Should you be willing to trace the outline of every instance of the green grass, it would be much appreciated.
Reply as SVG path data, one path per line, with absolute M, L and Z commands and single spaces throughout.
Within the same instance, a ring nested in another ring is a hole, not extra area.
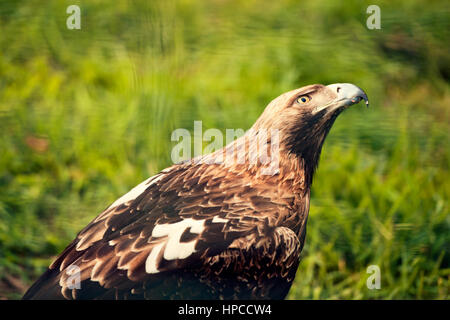
M 450 173 L 450 120 L 449 53 L 450 8 L 447 1 L 312 1 L 303 3 L 298 1 L 74 1 L 82 10 L 82 30 L 66 30 L 65 1 L 1 1 L 0 9 L 0 298 L 17 298 L 87 223 L 118 197 L 149 176 L 170 165 L 171 133 L 176 128 L 193 129 L 193 120 L 203 120 L 203 128 L 249 128 L 270 100 L 286 91 L 313 83 L 352 82 L 365 89 L 371 101 L 371 108 L 353 107 L 340 116 L 326 141 L 313 186 L 307 238 L 300 267 L 289 299 L 448 299 L 450 288 Z M 369 3 L 381 6 L 382 30 L 368 30 L 365 25 Z M 381 272 L 381 290 L 369 290 L 366 286 L 368 265 L 379 265 Z

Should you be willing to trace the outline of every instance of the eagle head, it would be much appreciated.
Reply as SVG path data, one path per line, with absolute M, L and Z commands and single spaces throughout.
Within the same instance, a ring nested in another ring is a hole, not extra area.
M 287 92 L 271 101 L 252 128 L 257 131 L 276 129 L 280 132 L 280 151 L 285 154 L 295 155 L 301 159 L 304 165 L 307 177 L 310 183 L 318 162 L 323 143 L 337 116 L 344 110 L 350 106 L 364 100 L 368 107 L 368 98 L 365 92 L 356 85 L 348 83 L 338 83 L 330 85 L 313 84 Z

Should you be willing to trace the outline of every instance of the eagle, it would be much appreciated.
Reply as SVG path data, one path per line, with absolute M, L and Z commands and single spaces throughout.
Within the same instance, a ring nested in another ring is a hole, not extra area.
M 22 299 L 284 299 L 295 278 L 305 240 L 310 200 L 310 190 L 324 141 L 337 116 L 349 106 L 364 100 L 368 107 L 368 97 L 361 88 L 348 82 L 328 85 L 314 84 L 284 93 L 270 102 L 251 128 L 244 135 L 212 153 L 174 164 L 141 183 L 113 203 L 88 224 L 53 262 L 46 271 L 26 292 Z M 263 149 L 268 150 L 262 160 L 257 157 Z

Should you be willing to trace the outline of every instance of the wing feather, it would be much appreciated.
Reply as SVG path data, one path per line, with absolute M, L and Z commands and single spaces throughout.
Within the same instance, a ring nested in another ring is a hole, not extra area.
M 205 275 L 210 273 L 205 266 L 209 266 L 217 276 L 225 272 L 239 272 L 245 269 L 245 263 L 251 263 L 255 267 L 261 267 L 260 262 L 249 256 L 256 253 L 274 256 L 273 245 L 279 245 L 282 236 L 272 232 L 271 220 L 267 217 L 287 209 L 291 201 L 274 202 L 271 197 L 279 193 L 277 185 L 252 186 L 244 171 L 234 172 L 221 165 L 184 164 L 174 166 L 147 180 L 110 206 L 81 231 L 76 238 L 54 262 L 39 283 L 47 283 L 46 291 L 50 285 L 54 293 L 58 292 L 65 298 L 88 298 L 94 295 L 82 292 L 88 289 L 103 297 L 115 297 L 139 292 L 149 297 L 148 289 L 142 290 L 138 288 L 140 283 L 162 294 L 159 277 L 174 272 L 179 275 L 164 279 L 174 288 L 168 293 L 180 292 L 179 282 L 183 274 L 185 280 L 200 268 Z M 75 292 L 68 287 L 66 269 L 69 265 L 77 265 L 81 270 L 80 277 L 82 289 Z M 23 298 L 48 297 L 39 291 L 38 285 Z M 219 261 L 225 263 L 225 267 L 219 267 Z M 204 283 L 210 281 L 202 277 Z M 296 249 L 295 243 L 289 243 Z

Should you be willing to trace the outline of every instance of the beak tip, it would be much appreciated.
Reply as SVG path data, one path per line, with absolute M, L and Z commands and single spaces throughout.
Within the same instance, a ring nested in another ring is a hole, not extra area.
M 326 86 L 337 94 L 337 100 L 351 102 L 349 105 L 358 103 L 362 100 L 364 100 L 367 108 L 369 106 L 369 102 L 368 98 L 366 94 L 362 89 L 355 85 L 350 83 L 339 83 Z

